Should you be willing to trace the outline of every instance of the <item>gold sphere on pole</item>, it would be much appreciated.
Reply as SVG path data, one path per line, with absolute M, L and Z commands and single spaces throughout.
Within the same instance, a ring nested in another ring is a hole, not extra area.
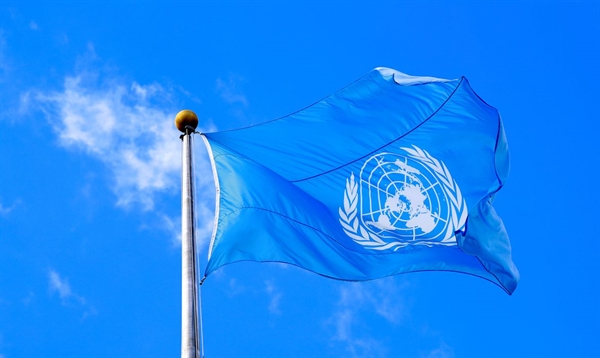
M 194 130 L 198 127 L 198 117 L 193 111 L 189 110 L 181 110 L 176 116 L 174 121 L 177 129 L 183 133 L 186 133 L 186 127 L 189 126 Z

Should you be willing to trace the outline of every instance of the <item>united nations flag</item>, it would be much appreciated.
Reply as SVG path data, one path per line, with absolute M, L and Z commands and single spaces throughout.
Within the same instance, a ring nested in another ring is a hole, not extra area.
M 206 276 L 223 265 L 237 261 L 286 262 L 328 277 L 346 280 L 368 280 L 412 271 L 449 271 L 466 273 L 484 278 L 498 285 L 511 295 L 517 285 L 519 274 L 512 261 L 510 243 L 501 220 L 494 211 L 492 200 L 508 176 L 508 151 L 499 113 L 476 95 L 465 78 L 450 80 L 427 77 L 413 77 L 388 68 L 377 68 L 351 85 L 296 113 L 276 120 L 242 129 L 203 134 L 212 162 L 217 188 L 217 207 L 215 227 L 210 245 Z

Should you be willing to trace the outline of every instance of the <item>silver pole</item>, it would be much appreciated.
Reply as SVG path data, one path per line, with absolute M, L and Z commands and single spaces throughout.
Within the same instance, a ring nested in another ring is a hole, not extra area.
M 194 210 L 194 180 L 192 166 L 192 135 L 197 125 L 197 116 L 190 111 L 182 111 L 177 116 L 175 120 L 177 127 L 184 132 L 182 139 L 182 313 L 181 358 L 200 358 L 199 349 L 198 302 L 198 285 L 196 267 L 196 245 L 194 225 L 195 221 Z M 190 112 L 195 118 L 195 123 L 188 123 L 191 117 Z M 184 112 L 184 116 L 179 116 Z

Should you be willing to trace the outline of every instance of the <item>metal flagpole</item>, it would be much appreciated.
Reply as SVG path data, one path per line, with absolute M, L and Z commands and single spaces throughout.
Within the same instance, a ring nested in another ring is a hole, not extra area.
M 181 358 L 200 358 L 199 348 L 198 299 L 198 284 L 196 268 L 196 252 L 194 204 L 194 180 L 192 166 L 192 136 L 198 124 L 198 118 L 194 112 L 187 110 L 183 110 L 176 115 L 175 122 L 177 129 L 184 133 L 181 137 L 182 141 L 182 320 L 181 343 Z

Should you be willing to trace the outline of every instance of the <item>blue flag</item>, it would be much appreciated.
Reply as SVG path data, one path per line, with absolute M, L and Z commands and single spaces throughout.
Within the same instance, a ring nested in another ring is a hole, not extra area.
M 298 112 L 269 122 L 240 129 L 203 134 L 211 158 L 217 189 L 217 210 L 205 277 L 223 265 L 241 261 L 285 262 L 331 278 L 346 280 L 369 280 L 402 273 L 420 271 L 454 271 L 478 276 L 497 284 L 510 294 L 515 290 L 520 275 L 511 259 L 511 248 L 504 225 L 492 206 L 493 197 L 503 185 L 509 172 L 508 149 L 499 113 L 476 95 L 465 78 L 450 80 L 427 77 L 413 77 L 388 68 L 377 68 L 347 87 Z

